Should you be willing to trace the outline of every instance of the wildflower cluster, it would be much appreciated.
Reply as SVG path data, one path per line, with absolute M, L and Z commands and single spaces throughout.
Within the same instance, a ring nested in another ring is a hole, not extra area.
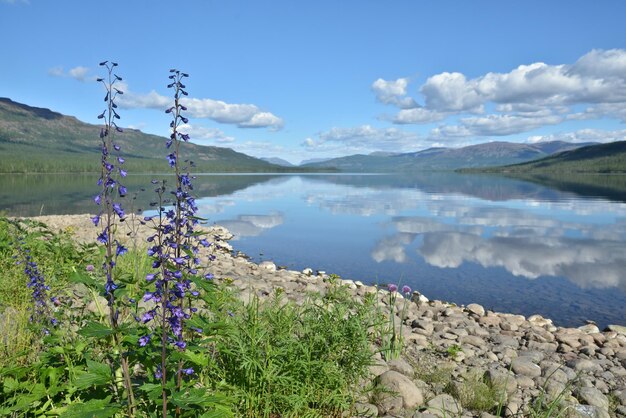
M 412 290 L 408 285 L 404 285 L 401 290 L 404 295 L 404 303 L 400 315 L 400 320 L 399 331 L 396 331 L 395 322 L 395 318 L 396 302 L 398 294 L 398 285 L 394 284 L 390 284 L 387 286 L 389 293 L 389 335 L 390 333 L 388 340 L 383 343 L 383 350 L 386 355 L 387 359 L 397 358 L 400 354 L 403 344 L 402 330 L 408 304 Z
M 123 132 L 122 128 L 118 126 L 116 120 L 120 119 L 115 101 L 118 96 L 124 93 L 114 85 L 123 79 L 112 71 L 118 64 L 114 62 L 103 61 L 99 64 L 107 69 L 107 77 L 96 79 L 104 85 L 106 92 L 104 99 L 107 108 L 97 117 L 104 120 L 104 126 L 100 129 L 101 151 L 101 174 L 97 183 L 101 188 L 100 193 L 94 197 L 94 201 L 100 208 L 99 212 L 91 219 L 95 226 L 101 226 L 101 231 L 96 239 L 107 248 L 103 269 L 106 275 L 105 294 L 111 307 L 114 303 L 114 291 L 118 286 L 113 279 L 113 270 L 117 257 L 126 253 L 128 249 L 115 239 L 115 218 L 124 219 L 126 215 L 120 202 L 115 201 L 116 197 L 123 198 L 127 193 L 127 188 L 121 183 L 119 179 L 127 176 L 127 172 L 122 168 L 125 160 L 119 153 L 121 147 L 115 140 L 114 132 Z
M 28 249 L 23 248 L 21 244 L 18 246 L 22 259 L 17 262 L 23 265 L 24 271 L 29 280 L 27 286 L 31 291 L 32 300 L 33 306 L 30 321 L 42 325 L 44 333 L 49 334 L 48 326 L 56 326 L 58 322 L 53 313 L 51 304 L 57 304 L 59 300 L 55 297 L 49 297 L 48 294 L 50 287 L 46 284 L 44 276 L 40 272 L 37 263 L 32 258 Z

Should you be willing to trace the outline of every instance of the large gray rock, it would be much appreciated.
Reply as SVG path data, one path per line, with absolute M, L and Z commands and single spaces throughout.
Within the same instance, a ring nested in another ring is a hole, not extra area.
M 536 364 L 532 362 L 531 358 L 527 357 L 517 357 L 512 360 L 511 367 L 514 373 L 517 375 L 527 376 L 532 378 L 541 376 L 541 368 Z
M 626 335 L 626 326 L 618 325 L 608 325 L 606 329 L 606 330 L 618 333 L 619 334 L 621 334 Z
M 578 372 L 583 371 L 592 371 L 590 372 L 602 371 L 602 367 L 594 361 L 586 359 L 574 359 L 566 362 L 567 366 L 573 369 Z
M 576 390 L 577 396 L 581 403 L 597 407 L 608 411 L 609 405 L 609 400 L 604 394 L 594 387 L 584 387 Z
M 379 414 L 384 414 L 392 412 L 397 412 L 403 409 L 411 409 L 423 404 L 424 399 L 422 391 L 418 388 L 414 382 L 404 375 L 393 370 L 389 370 L 376 378 L 376 384 L 382 391 L 378 393 L 376 401 L 378 408 Z M 386 393 L 388 391 L 391 393 Z
M 387 362 L 390 369 L 398 372 L 410 378 L 414 376 L 415 372 L 413 368 L 407 361 L 402 358 L 398 358 Z
M 441 418 L 448 417 L 455 417 L 460 415 L 462 411 L 462 408 L 459 401 L 458 401 L 451 396 L 447 394 L 442 394 L 436 396 L 427 403 L 428 408 L 428 412 L 436 416 Z
M 473 303 L 468 305 L 467 304 L 466 310 L 467 308 L 467 311 L 479 317 L 481 317 L 485 315 L 485 311 L 484 307 L 478 304 Z

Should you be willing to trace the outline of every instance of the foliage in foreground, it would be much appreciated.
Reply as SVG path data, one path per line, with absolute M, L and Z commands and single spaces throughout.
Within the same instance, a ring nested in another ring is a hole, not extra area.
M 347 293 L 335 292 L 326 297 L 311 294 L 301 306 L 286 301 L 279 293 L 266 301 L 252 300 L 245 304 L 226 286 L 204 283 L 197 316 L 189 324 L 202 330 L 201 337 L 193 341 L 185 352 L 170 351 L 169 355 L 194 365 L 194 384 L 175 391 L 175 374 L 168 386 L 170 401 L 180 409 L 180 416 L 339 416 L 353 405 L 359 379 L 364 377 L 371 359 L 370 336 L 375 317 L 373 307 L 352 300 Z M 1 292 L 2 311 L 23 313 L 0 341 L 0 379 L 2 383 L 0 415 L 116 416 L 126 414 L 119 368 L 111 371 L 112 351 L 120 349 L 111 337 L 114 331 L 107 324 L 108 305 L 103 297 L 107 277 L 96 271 L 88 271 L 101 250 L 92 245 L 80 247 L 74 244 L 69 233 L 53 234 L 40 223 L 18 224 L 0 217 L 1 257 L 5 273 L 1 283 L 9 293 Z M 28 319 L 30 301 L 21 267 L 12 260 L 15 250 L 10 244 L 20 234 L 49 281 L 50 290 L 62 303 L 54 308 L 60 324 L 46 335 Z M 161 395 L 160 382 L 152 374 L 160 360 L 152 358 L 151 352 L 138 344 L 143 325 L 130 320 L 121 331 L 127 356 L 134 366 L 132 378 L 133 386 L 138 393 L 137 416 L 156 416 Z M 150 261 L 143 251 L 131 251 L 118 266 L 122 295 L 129 300 L 142 301 L 145 273 L 150 270 Z M 135 302 L 128 315 L 140 315 L 146 308 L 144 302 Z

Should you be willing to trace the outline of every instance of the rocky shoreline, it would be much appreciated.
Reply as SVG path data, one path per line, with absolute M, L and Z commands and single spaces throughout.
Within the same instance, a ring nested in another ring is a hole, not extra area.
M 405 300 L 399 293 L 394 306 L 388 306 L 388 291 L 358 281 L 342 280 L 340 284 L 345 287 L 358 299 L 370 293 L 376 294 L 381 306 L 398 317 L 406 347 L 399 359 L 388 361 L 376 353 L 376 363 L 370 367 L 372 382 L 364 382 L 391 389 L 392 393 L 377 391 L 360 399 L 357 416 L 416 417 L 490 417 L 494 416 L 466 406 L 470 403 L 480 410 L 478 401 L 471 402 L 478 392 L 494 387 L 499 388 L 498 402 L 504 416 L 529 416 L 530 406 L 540 401 L 546 404 L 558 400 L 567 410 L 561 416 L 584 417 L 626 417 L 626 326 L 613 325 L 602 331 L 592 324 L 574 328 L 557 327 L 548 319 L 538 315 L 528 317 L 488 311 L 476 304 L 461 306 L 430 299 L 414 291 L 402 316 Z M 215 226 L 209 232 L 220 240 L 220 249 L 215 250 L 211 269 L 217 280 L 231 279 L 243 302 L 250 300 L 251 295 L 267 298 L 280 288 L 288 299 L 301 304 L 307 292 L 327 292 L 337 282 L 324 273 L 306 269 L 301 272 L 281 269 L 269 260 L 256 265 L 243 254 L 236 254 L 227 242 L 232 236 L 226 229 Z M 32 218 L 45 223 L 54 231 L 63 230 L 72 232 L 79 242 L 93 242 L 96 232 L 87 215 L 69 215 Z M 131 220 L 126 222 L 130 236 L 137 236 L 138 243 L 148 232 Z

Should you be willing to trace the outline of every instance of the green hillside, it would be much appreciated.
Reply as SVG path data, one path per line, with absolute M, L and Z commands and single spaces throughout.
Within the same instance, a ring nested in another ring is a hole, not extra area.
M 33 107 L 15 102 L 5 98 L 0 98 L 0 173 L 29 172 L 33 173 L 70 172 L 92 172 L 99 171 L 100 152 L 99 126 L 85 123 L 71 116 L 66 116 L 48 109 Z M 181 146 L 181 155 L 183 159 L 191 158 L 196 164 L 196 172 L 275 172 L 298 171 L 298 169 L 283 167 L 225 148 L 186 143 Z M 116 142 L 122 146 L 122 151 L 127 162 L 124 167 L 130 172 L 167 172 L 165 138 L 132 129 L 127 129 L 122 133 L 117 133 Z
M 463 170 L 467 171 L 497 173 L 523 174 L 527 173 L 534 174 L 577 173 L 626 173 L 626 141 L 619 141 L 610 143 L 588 146 L 560 153 L 534 161 L 527 162 L 519 164 L 475 170 Z

